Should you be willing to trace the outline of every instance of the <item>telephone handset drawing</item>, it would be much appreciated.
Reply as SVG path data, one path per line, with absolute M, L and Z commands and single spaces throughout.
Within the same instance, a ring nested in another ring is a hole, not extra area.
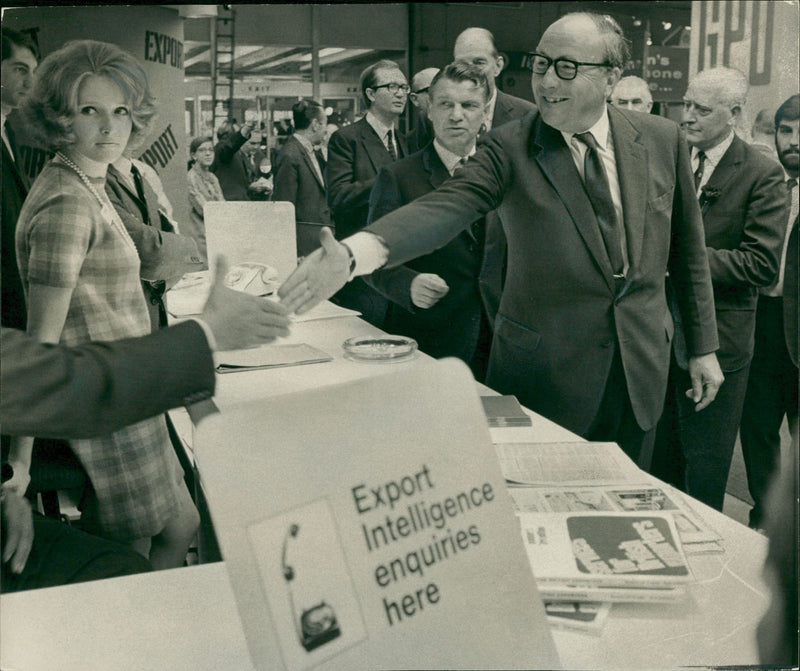
M 264 296 L 275 292 L 279 286 L 277 269 L 264 264 L 252 262 L 245 262 L 234 265 L 230 268 L 224 279 L 225 285 L 231 289 L 258 296 Z
M 293 622 L 300 642 L 305 651 L 310 651 L 340 636 L 341 630 L 332 607 L 326 604 L 324 600 L 308 609 L 304 609 L 298 619 L 291 582 L 296 578 L 294 568 L 286 563 L 287 547 L 290 538 L 297 538 L 299 531 L 299 525 L 291 524 L 284 539 L 281 559 L 283 576 L 287 583 Z

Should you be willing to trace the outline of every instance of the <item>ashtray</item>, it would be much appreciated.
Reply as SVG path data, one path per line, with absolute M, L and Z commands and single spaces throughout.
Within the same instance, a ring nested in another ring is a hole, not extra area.
M 376 362 L 392 362 L 403 361 L 413 357 L 417 349 L 417 342 L 413 339 L 400 336 L 385 335 L 376 337 L 354 337 L 345 341 L 342 345 L 346 358 L 359 361 Z

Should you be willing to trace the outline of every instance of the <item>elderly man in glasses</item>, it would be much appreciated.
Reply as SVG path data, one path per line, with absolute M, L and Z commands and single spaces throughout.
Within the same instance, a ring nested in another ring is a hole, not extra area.
M 398 130 L 398 121 L 406 106 L 410 89 L 405 76 L 395 61 L 381 60 L 367 67 L 360 76 L 360 86 L 367 113 L 362 119 L 333 133 L 328 144 L 328 161 L 326 171 L 327 197 L 338 238 L 345 237 L 361 229 L 367 224 L 370 192 L 380 168 L 408 155 L 405 140 Z M 339 304 L 360 311 L 364 319 L 378 327 L 382 326 L 388 304 L 385 298 L 359 279 L 344 288 L 333 300 Z
M 690 355 L 691 397 L 699 411 L 713 401 L 723 378 L 715 355 L 718 345 L 712 290 L 700 211 L 695 194 L 687 146 L 675 122 L 609 107 L 606 102 L 628 58 L 628 45 L 618 24 L 610 17 L 580 11 L 560 18 L 545 31 L 532 57 L 532 84 L 538 111 L 492 130 L 465 167 L 440 188 L 391 213 L 339 244 L 324 230 L 322 248 L 306 259 L 279 291 L 288 309 L 304 312 L 354 276 L 393 266 L 444 245 L 478 217 L 498 207 L 508 242 L 508 267 L 496 320 L 486 384 L 503 393 L 516 395 L 523 404 L 589 440 L 616 441 L 635 460 L 647 467 L 653 429 L 661 413 L 666 390 L 673 325 L 664 292 L 667 271 L 676 287 Z

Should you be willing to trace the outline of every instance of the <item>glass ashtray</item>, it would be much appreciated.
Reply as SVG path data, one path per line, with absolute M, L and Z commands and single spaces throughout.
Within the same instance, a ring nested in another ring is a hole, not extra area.
M 346 358 L 359 361 L 376 362 L 395 362 L 402 361 L 412 358 L 417 350 L 417 342 L 413 339 L 400 336 L 384 335 L 386 336 L 368 337 L 361 336 L 348 339 L 342 345 Z

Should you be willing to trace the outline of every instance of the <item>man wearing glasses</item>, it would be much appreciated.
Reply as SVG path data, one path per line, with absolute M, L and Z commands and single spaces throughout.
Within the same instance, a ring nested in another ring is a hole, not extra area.
M 361 230 L 367 223 L 370 193 L 379 169 L 407 155 L 405 140 L 397 131 L 398 121 L 405 108 L 410 89 L 405 76 L 394 61 L 382 60 L 366 68 L 360 76 L 360 86 L 367 113 L 362 119 L 335 132 L 329 140 L 326 176 L 328 203 L 333 217 L 337 237 L 342 238 Z M 335 301 L 348 308 L 359 310 L 365 320 L 379 327 L 382 325 L 387 306 L 387 300 L 360 279 L 346 287 L 335 297 Z
M 487 384 L 501 393 L 517 395 L 521 403 L 589 440 L 617 441 L 633 459 L 648 467 L 653 429 L 662 411 L 666 388 L 673 326 L 665 295 L 665 275 L 669 271 L 684 315 L 690 356 L 691 396 L 698 410 L 712 402 L 723 379 L 714 353 L 718 345 L 711 284 L 699 206 L 694 193 L 688 150 L 676 124 L 663 118 L 630 113 L 606 105 L 628 57 L 628 45 L 619 26 L 611 17 L 582 12 L 563 16 L 545 31 L 532 58 L 532 84 L 538 111 L 493 130 L 468 164 L 440 188 L 387 215 L 341 244 L 323 230 L 323 247 L 301 265 L 279 291 L 287 308 L 302 313 L 353 276 L 396 265 L 443 245 L 481 215 L 498 208 L 508 242 L 508 267 L 494 330 Z

